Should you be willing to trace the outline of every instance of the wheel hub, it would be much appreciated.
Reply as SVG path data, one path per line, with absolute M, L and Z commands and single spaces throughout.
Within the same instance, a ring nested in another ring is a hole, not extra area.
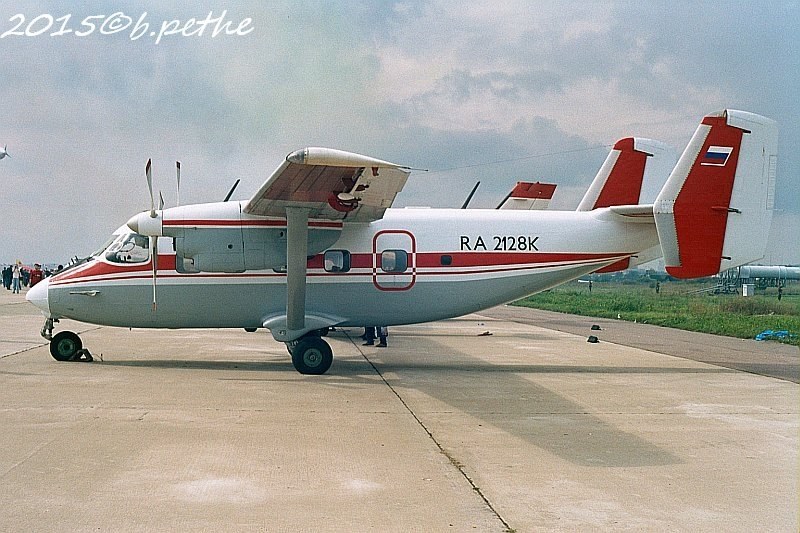
M 304 357 L 304 363 L 311 367 L 315 367 L 319 365 L 322 360 L 322 354 L 319 350 L 315 349 L 310 349 L 305 352 Z

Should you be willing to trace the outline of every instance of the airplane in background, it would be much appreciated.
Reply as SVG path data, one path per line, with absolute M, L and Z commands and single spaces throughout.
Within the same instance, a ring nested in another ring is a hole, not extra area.
M 3 145 L 5 146 L 0 151 L 0 160 L 1 160 L 6 157 L 6 156 L 10 158 L 11 157 L 7 150 L 7 145 Z
M 50 352 L 56 360 L 69 360 L 83 348 L 81 338 L 68 330 L 53 335 L 54 323 L 62 317 L 102 325 L 149 328 L 267 328 L 275 339 L 287 344 L 295 369 L 304 374 L 323 374 L 332 366 L 333 352 L 322 336 L 331 327 L 413 324 L 460 316 L 530 295 L 605 268 L 620 269 L 653 254 L 663 255 L 668 273 L 679 278 L 703 277 L 762 258 L 772 216 L 777 155 L 777 127 L 775 121 L 744 111 L 727 110 L 704 118 L 653 203 L 639 205 L 643 176 L 668 154 L 663 144 L 646 139 L 626 138 L 616 143 L 576 211 L 501 209 L 418 209 L 390 208 L 409 176 L 410 168 L 362 155 L 325 148 L 308 148 L 292 152 L 248 201 L 212 203 L 155 209 L 150 162 L 146 166 L 152 208 L 133 216 L 100 251 L 29 289 L 26 297 L 46 315 L 41 335 L 50 340 Z
M 543 210 L 547 209 L 558 185 L 536 182 L 532 183 L 519 181 L 515 186 L 498 206 L 496 209 L 529 210 Z

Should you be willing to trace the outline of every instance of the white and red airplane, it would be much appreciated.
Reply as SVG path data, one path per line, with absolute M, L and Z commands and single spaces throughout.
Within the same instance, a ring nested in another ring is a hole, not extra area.
M 390 209 L 392 202 L 406 181 L 411 169 L 362 155 L 322 148 L 308 148 L 291 153 L 249 201 L 191 205 L 155 210 L 148 162 L 151 210 L 135 215 L 100 251 L 29 289 L 27 299 L 43 310 L 46 320 L 42 330 L 55 360 L 69 360 L 83 347 L 80 337 L 66 330 L 52 336 L 54 322 L 61 317 L 103 325 L 150 328 L 266 328 L 289 348 L 295 368 L 303 374 L 325 374 L 334 356 L 321 334 L 333 326 L 396 325 L 433 321 L 471 313 L 535 293 L 604 268 L 619 269 L 663 254 L 669 274 L 681 278 L 703 277 L 762 258 L 771 220 L 777 155 L 777 126 L 772 120 L 747 112 L 728 110 L 704 118 L 653 204 L 638 204 L 643 178 L 652 163 L 668 152 L 661 143 L 631 137 L 617 142 L 576 211 L 500 209 Z

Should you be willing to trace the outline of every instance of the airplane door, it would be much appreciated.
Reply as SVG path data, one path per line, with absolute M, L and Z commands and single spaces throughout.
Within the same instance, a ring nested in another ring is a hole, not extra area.
M 373 283 L 379 290 L 388 291 L 401 291 L 410 289 L 415 284 L 416 274 L 416 244 L 414 234 L 404 230 L 385 230 L 377 233 L 373 239 Z

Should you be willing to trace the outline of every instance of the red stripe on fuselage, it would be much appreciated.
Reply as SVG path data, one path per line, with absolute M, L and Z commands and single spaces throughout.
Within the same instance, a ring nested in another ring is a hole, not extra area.
M 583 264 L 600 263 L 606 260 L 617 260 L 629 253 L 515 253 L 493 252 L 426 252 L 415 254 L 415 269 L 428 269 L 423 272 L 417 272 L 418 275 L 481 274 L 537 268 L 544 268 L 566 264 Z M 131 264 L 115 264 L 100 260 L 96 260 L 85 268 L 75 273 L 67 272 L 53 276 L 50 280 L 53 285 L 72 284 L 85 280 L 98 281 L 146 278 L 152 275 L 151 262 Z M 176 271 L 176 256 L 171 254 L 159 254 L 159 276 L 191 278 L 197 276 L 228 277 L 271 277 L 285 275 L 266 273 L 217 273 L 183 274 Z M 365 269 L 372 269 L 374 255 L 370 253 L 353 253 L 351 257 L 351 270 L 363 269 L 363 272 L 355 272 L 351 275 L 366 275 Z M 321 270 L 324 265 L 324 256 L 320 254 L 308 260 L 307 268 Z M 309 276 L 341 276 L 349 273 L 309 272 Z M 450 265 L 442 265 L 442 256 L 451 256 Z
M 287 227 L 286 220 L 243 220 L 221 219 L 217 220 L 199 219 L 167 219 L 163 221 L 163 226 L 174 227 L 216 226 L 245 227 Z M 309 221 L 308 226 L 314 228 L 333 228 L 337 229 L 343 226 L 342 222 L 332 221 Z

